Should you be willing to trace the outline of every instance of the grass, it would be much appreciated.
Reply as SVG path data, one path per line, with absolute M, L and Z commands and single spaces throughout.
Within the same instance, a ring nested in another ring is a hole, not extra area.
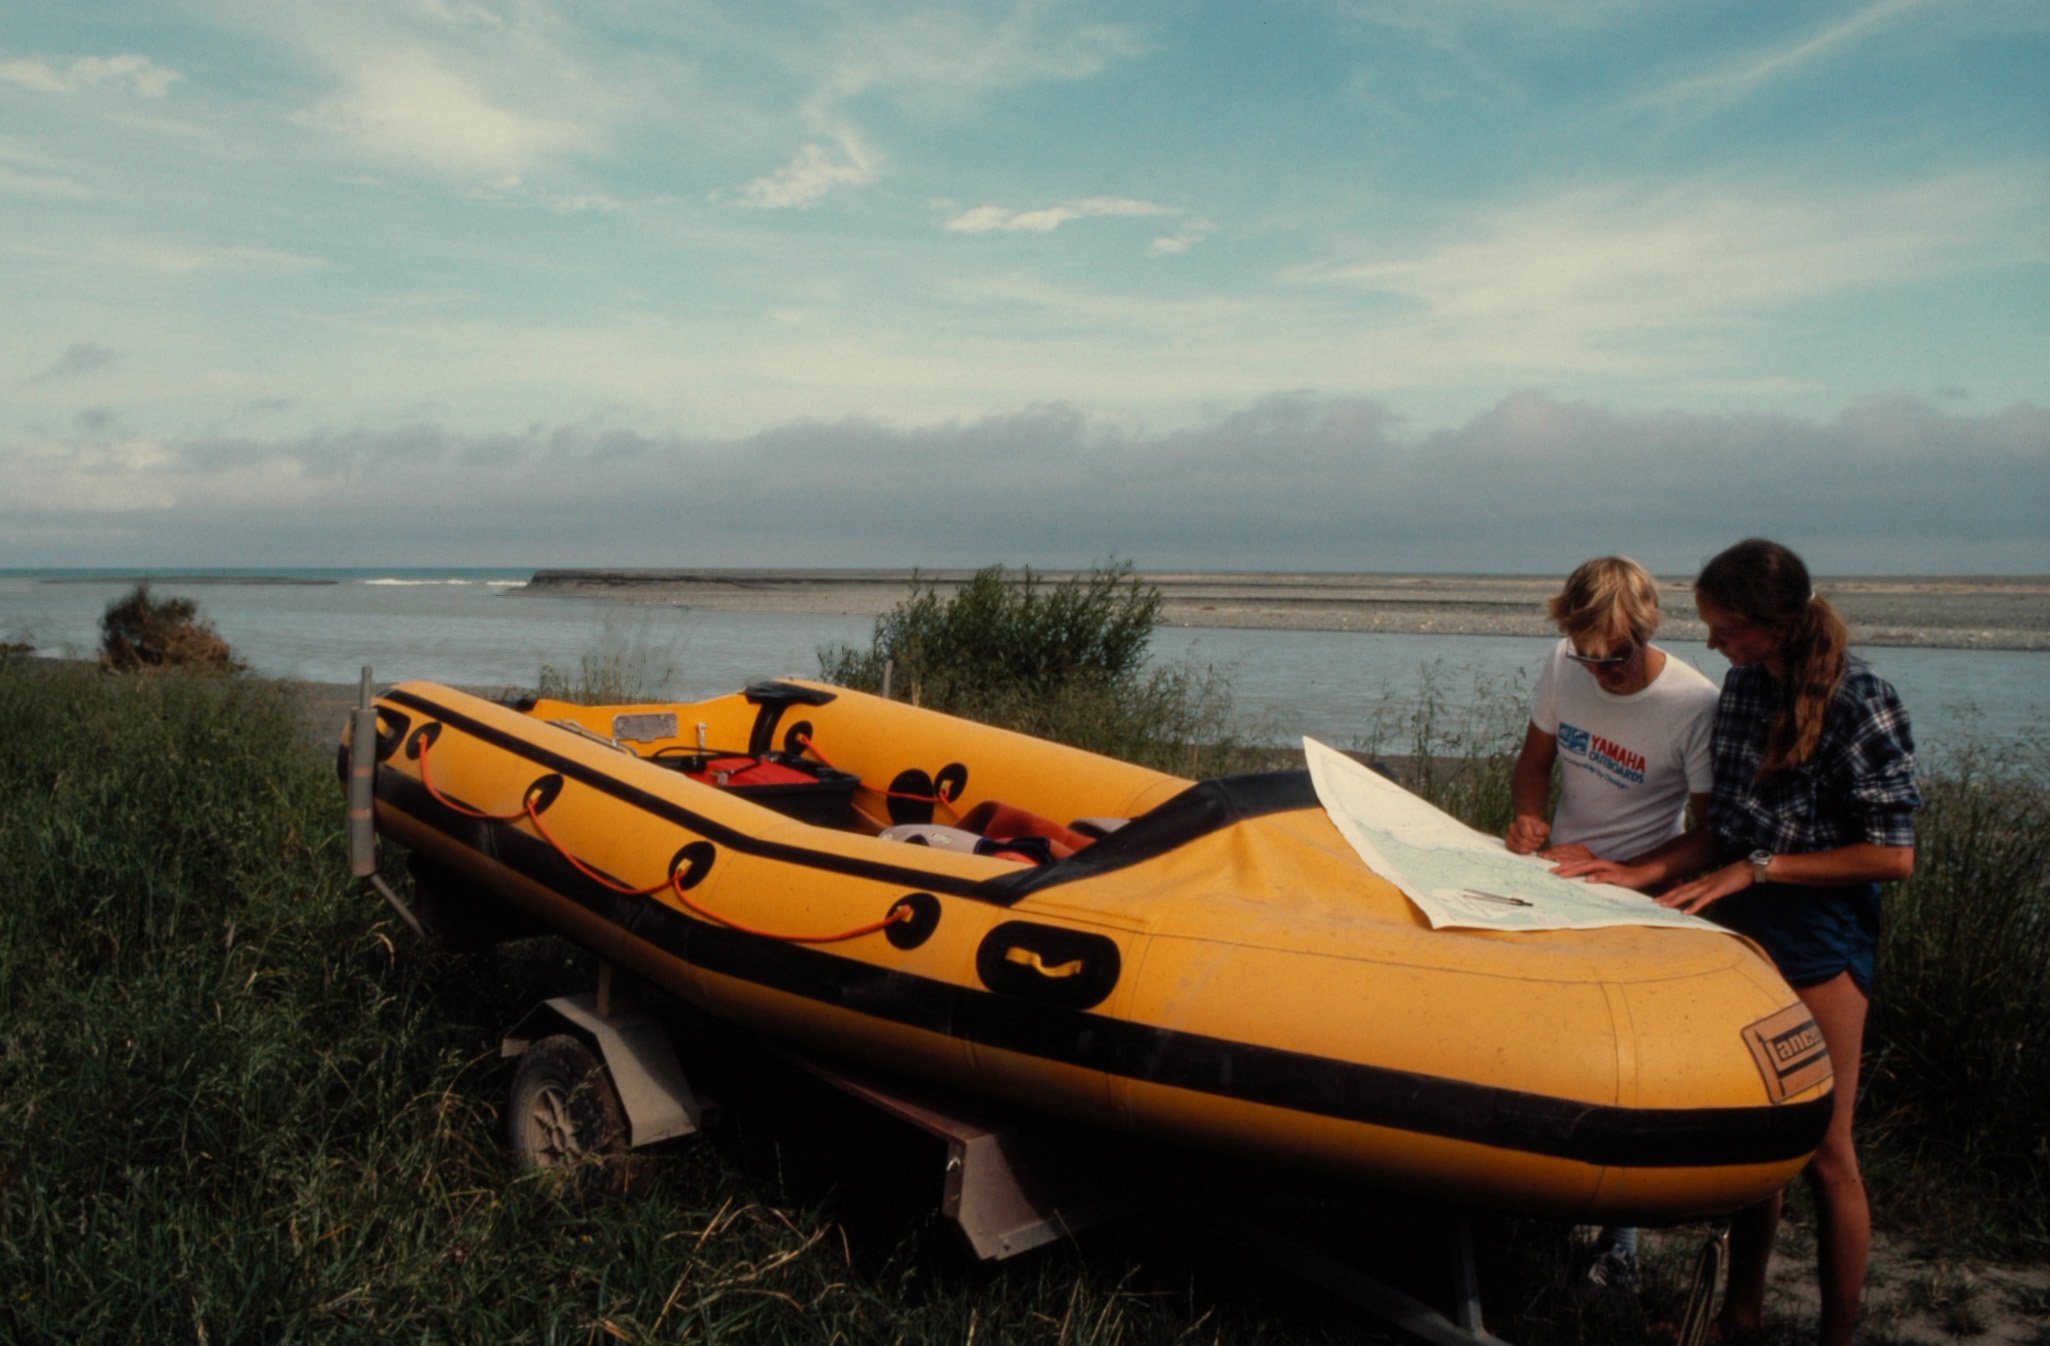
M 587 705 L 636 704 L 674 699 L 673 688 L 679 675 L 675 638 L 664 639 L 645 615 L 638 620 L 608 619 L 602 632 L 573 668 L 544 663 L 540 669 L 535 691 L 539 696 Z
M 1285 1339 L 1254 1317 L 1220 1318 L 1182 1281 L 1061 1252 L 990 1272 L 949 1262 L 945 1230 L 914 1222 L 860 1243 L 845 1232 L 861 1208 L 784 1163 L 802 1136 L 685 1145 L 661 1154 L 646 1198 L 593 1210 L 513 1171 L 496 1138 L 507 1072 L 495 1057 L 496 1035 L 536 998 L 586 986 L 590 968 L 546 940 L 472 956 L 437 956 L 410 942 L 394 918 L 346 879 L 333 760 L 306 747 L 288 691 L 244 678 L 111 679 L 87 669 L 0 662 L 0 716 L 12 727 L 0 767 L 0 1341 L 16 1342 L 368 1340 L 555 1342 L 680 1340 L 1151 1343 Z
M 935 1217 L 883 1199 L 933 1177 L 885 1173 L 869 1148 L 854 1167 L 821 1160 L 822 1128 L 854 1144 L 853 1125 L 821 1108 L 738 1114 L 715 1135 L 658 1152 L 648 1195 L 620 1205 L 589 1207 L 513 1171 L 496 1137 L 508 1070 L 495 1058 L 497 1035 L 535 999 L 588 985 L 589 964 L 545 939 L 471 955 L 432 954 L 346 878 L 333 758 L 307 748 L 289 692 L 245 677 L 108 678 L 89 668 L 0 662 L 0 1111 L 0 1341 L 672 1341 L 1172 1343 L 1360 1339 L 1357 1315 L 1246 1268 L 1169 1221 L 1137 1224 L 991 1268 L 963 1264 Z M 1976 1224 L 1975 1245 L 2018 1258 L 2042 1256 L 2044 1047 L 2045 916 L 2040 841 L 2050 787 L 2005 759 L 1929 785 L 1921 874 L 1896 896 L 1876 1009 L 1868 1152 L 1879 1219 L 1945 1236 Z M 1589 1307 L 1561 1294 L 1559 1241 L 1538 1227 L 1491 1224 L 1483 1252 L 1491 1328 L 1523 1343 L 1636 1341 L 1684 1292 L 1685 1267 L 1650 1267 L 1640 1301 Z M 1504 765 L 1487 760 L 1491 721 L 1436 700 L 1392 717 L 1383 743 L 1431 793 L 1491 829 Z M 1368 1223 L 1403 1225 L 1400 1210 L 1381 1210 Z
M 1873 1182 L 1905 1205 L 1932 1240 L 1957 1247 L 2020 1244 L 2040 1254 L 2050 1250 L 2050 1131 L 2043 1123 L 2043 1102 L 2050 1097 L 2050 831 L 2050 743 L 2040 731 L 2016 741 L 1965 747 L 1942 776 L 1925 783 L 1926 807 L 1918 818 L 1917 873 L 1887 896 L 1887 923 L 1869 1029 L 1865 1126 L 1875 1154 Z

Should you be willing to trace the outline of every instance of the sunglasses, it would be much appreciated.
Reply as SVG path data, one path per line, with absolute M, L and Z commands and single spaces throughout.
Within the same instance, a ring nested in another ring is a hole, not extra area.
M 1617 668 L 1629 662 L 1635 655 L 1637 648 L 1634 643 L 1626 643 L 1617 651 L 1606 656 L 1596 657 L 1569 650 L 1567 657 L 1574 662 L 1590 669 Z

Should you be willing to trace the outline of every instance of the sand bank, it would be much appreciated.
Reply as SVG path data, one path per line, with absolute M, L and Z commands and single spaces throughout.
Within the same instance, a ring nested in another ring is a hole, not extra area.
M 1160 571 L 1141 576 L 1163 593 L 1163 619 L 1172 626 L 1479 635 L 1548 635 L 1554 631 L 1544 615 L 1544 599 L 1557 588 L 1561 577 Z M 1822 580 L 1818 589 L 1839 608 L 1861 644 L 2021 650 L 2050 650 L 2050 577 L 1853 577 Z M 913 576 L 909 570 L 804 571 L 703 569 L 699 570 L 542 570 L 514 594 L 602 597 L 633 603 L 721 610 L 868 616 L 881 615 L 905 597 Z M 1668 640 L 1701 640 L 1704 634 L 1693 612 L 1689 577 L 1661 579 Z M 970 578 L 970 571 L 921 572 L 945 591 Z M 1055 582 L 1068 578 L 1068 572 L 1047 571 L 1042 577 Z

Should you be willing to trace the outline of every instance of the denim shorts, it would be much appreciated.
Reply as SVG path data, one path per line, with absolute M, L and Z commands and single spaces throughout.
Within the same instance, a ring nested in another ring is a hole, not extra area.
M 1714 902 L 1702 913 L 1725 927 L 1752 938 L 1766 950 L 1789 985 L 1797 989 L 1820 984 L 1847 970 L 1863 993 L 1871 994 L 1881 922 L 1880 888 L 1877 882 L 1821 887 L 1768 882 L 1757 884 Z

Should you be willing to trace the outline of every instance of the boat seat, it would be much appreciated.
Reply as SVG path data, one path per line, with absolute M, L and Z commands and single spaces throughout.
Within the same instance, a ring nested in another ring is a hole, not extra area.
M 979 843 L 985 840 L 980 834 L 961 828 L 937 824 L 914 824 L 893 825 L 878 833 L 882 839 L 932 847 L 936 849 L 974 853 Z
M 933 824 L 903 824 L 887 828 L 877 835 L 885 839 L 953 851 L 994 856 L 1030 864 L 1046 864 L 1064 856 L 1049 838 L 1030 835 L 992 837 L 962 828 Z

